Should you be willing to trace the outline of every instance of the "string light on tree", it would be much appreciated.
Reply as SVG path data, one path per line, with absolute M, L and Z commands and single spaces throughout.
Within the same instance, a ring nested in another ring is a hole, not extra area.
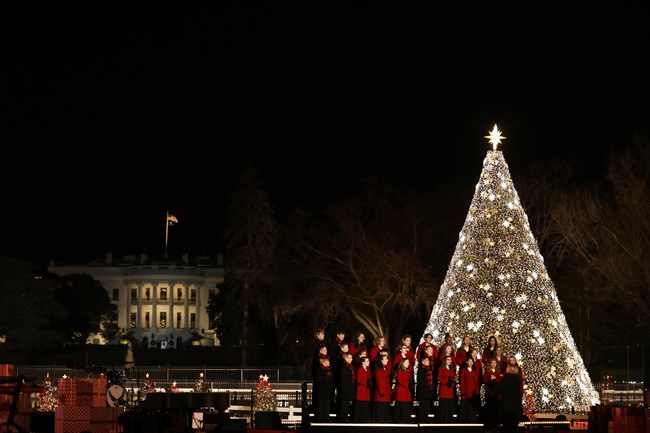
M 208 390 L 208 385 L 203 372 L 199 373 L 199 377 L 195 383 L 194 387 L 194 391 L 197 392 L 207 392 Z
M 155 383 L 155 381 L 150 377 L 149 373 L 146 373 L 143 385 L 142 385 L 140 389 L 141 393 L 140 399 L 145 400 L 148 393 L 151 393 L 156 392 Z
M 554 286 L 549 276 L 503 155 L 497 147 L 505 138 L 496 124 L 486 137 L 493 148 L 487 152 L 480 177 L 445 278 L 424 333 L 432 333 L 435 338 L 449 331 L 458 345 L 464 335 L 469 335 L 477 346 L 485 346 L 489 336 L 496 336 L 505 353 L 515 355 L 524 371 L 528 403 L 539 413 L 563 412 L 572 410 L 586 411 L 600 401 L 577 349 L 561 308 Z
M 253 412 L 260 412 L 277 411 L 277 404 L 276 395 L 269 383 L 267 375 L 260 375 L 258 379 L 258 383 L 256 387 L 256 396 L 253 408 Z
M 39 411 L 48 412 L 54 412 L 58 404 L 58 399 L 57 390 L 48 372 L 43 381 L 44 392 L 38 394 L 36 405 L 36 409 Z

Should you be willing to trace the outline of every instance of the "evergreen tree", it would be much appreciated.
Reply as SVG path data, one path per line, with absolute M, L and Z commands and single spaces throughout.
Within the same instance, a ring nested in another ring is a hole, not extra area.
M 255 400 L 253 406 L 253 412 L 262 412 L 277 411 L 277 399 L 276 395 L 268 381 L 268 376 L 264 375 L 260 375 L 258 381 L 255 391 Z
M 35 406 L 38 411 L 49 412 L 54 412 L 58 404 L 58 397 L 57 388 L 54 384 L 52 379 L 48 372 L 43 381 L 44 392 L 38 394 L 37 399 L 36 406 Z
M 469 335 L 478 347 L 485 345 L 490 335 L 495 335 L 507 355 L 514 355 L 523 369 L 526 391 L 532 392 L 536 409 L 541 412 L 560 412 L 575 409 L 584 411 L 598 402 L 598 397 L 567 324 L 555 290 L 529 225 L 527 216 L 517 194 L 503 155 L 496 147 L 502 137 L 496 127 L 490 136 L 495 148 L 488 152 L 483 164 L 483 169 L 453 256 L 425 331 L 440 339 L 442 334 L 449 332 L 458 344 L 464 335 Z
M 241 365 L 247 365 L 254 327 L 253 320 L 270 323 L 270 310 L 268 304 L 268 283 L 271 277 L 271 263 L 277 242 L 277 224 L 269 195 L 264 188 L 264 183 L 258 170 L 250 163 L 240 177 L 238 188 L 231 197 L 227 218 L 225 235 L 226 245 L 226 254 L 224 280 L 218 287 L 219 291 L 208 308 L 208 312 L 216 316 L 217 334 L 223 345 L 239 346 L 241 355 Z

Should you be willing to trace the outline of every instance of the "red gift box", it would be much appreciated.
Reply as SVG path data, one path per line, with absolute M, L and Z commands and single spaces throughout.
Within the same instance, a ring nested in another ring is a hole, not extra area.
M 78 379 L 90 383 L 92 387 L 91 396 L 91 407 L 97 407 L 99 408 L 106 407 L 107 403 L 107 377 L 102 377 L 98 378 Z
M 55 433 L 79 433 L 90 430 L 90 407 L 70 407 L 58 406 L 55 410 Z
M 14 364 L 0 364 L 0 377 L 4 376 L 5 377 L 13 377 L 14 375 Z
M 10 394 L 0 394 L 0 410 L 8 411 L 13 401 L 13 396 Z M 0 364 L 0 377 L 4 377 L 6 378 L 10 377 L 14 377 L 14 364 Z M 0 387 L 5 387 L 9 388 L 8 392 L 14 389 L 17 383 L 5 383 L 0 385 Z
M 82 407 L 90 407 L 92 402 L 92 384 L 84 379 L 68 378 L 58 378 L 58 406 L 73 407 L 77 406 Z

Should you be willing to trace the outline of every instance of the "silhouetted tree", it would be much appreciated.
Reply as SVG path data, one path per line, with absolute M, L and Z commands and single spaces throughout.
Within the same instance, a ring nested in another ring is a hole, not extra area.
M 275 286 L 274 311 L 276 322 L 283 317 L 307 313 L 317 318 L 322 326 L 338 316 L 348 317 L 356 321 L 355 329 L 366 329 L 372 336 L 384 335 L 388 340 L 393 333 L 401 333 L 409 318 L 429 312 L 437 296 L 439 285 L 433 276 L 429 265 L 437 239 L 434 234 L 438 228 L 430 214 L 433 204 L 424 195 L 398 190 L 379 182 L 367 181 L 361 197 L 328 206 L 323 219 L 300 211 L 296 219 L 288 223 L 284 232 L 287 238 L 283 251 L 283 262 L 278 266 L 282 282 Z
M 34 265 L 28 262 L 12 258 L 0 257 L 0 305 L 2 305 L 2 314 L 0 314 L 0 334 L 6 335 L 3 351 L 21 357 L 49 350 L 61 346 L 65 334 L 53 324 L 63 319 L 65 314 L 63 306 L 55 300 L 55 286 L 50 280 L 43 278 Z
M 231 197 L 227 214 L 225 236 L 226 246 L 224 282 L 217 286 L 219 290 L 208 308 L 208 312 L 216 317 L 217 334 L 222 344 L 239 346 L 241 351 L 241 365 L 247 365 L 249 352 L 252 347 L 253 323 L 263 323 L 270 324 L 271 308 L 267 294 L 269 289 L 268 284 L 272 277 L 271 263 L 277 241 L 277 224 L 269 195 L 264 188 L 264 182 L 256 168 L 250 163 L 240 177 L 238 187 Z M 256 326 L 256 341 L 263 339 L 264 326 Z
M 552 177 L 543 179 L 533 187 L 521 189 L 526 202 L 542 210 L 540 190 L 548 191 L 539 224 L 530 227 L 545 227 L 540 248 L 553 266 L 558 295 L 566 307 L 568 322 L 579 331 L 574 331 L 582 352 L 587 354 L 586 358 L 602 363 L 610 356 L 602 347 L 647 339 L 647 330 L 650 324 L 650 217 L 650 143 L 647 139 L 637 138 L 631 147 L 610 155 L 606 176 L 602 179 L 586 183 L 573 180 L 560 188 L 554 187 Z M 598 335 L 598 339 L 591 340 L 591 334 Z
M 56 283 L 56 300 L 63 305 L 67 314 L 64 320 L 58 323 L 58 328 L 66 334 L 66 345 L 84 345 L 91 334 L 96 334 L 103 332 L 112 338 L 117 335 L 116 320 L 117 307 L 112 303 L 106 290 L 99 281 L 87 274 L 72 274 L 63 276 L 51 276 Z M 108 328 L 102 331 L 103 324 Z

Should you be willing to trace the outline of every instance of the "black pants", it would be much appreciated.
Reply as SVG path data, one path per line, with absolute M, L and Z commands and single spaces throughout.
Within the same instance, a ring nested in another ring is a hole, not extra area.
M 515 433 L 517 432 L 519 417 L 520 413 L 515 411 L 513 412 L 507 411 L 503 411 L 502 414 L 503 433 Z
M 317 404 L 317 409 L 316 418 L 318 422 L 330 422 L 331 400 L 329 399 L 319 398 Z
M 431 421 L 429 418 L 429 416 L 432 412 L 433 403 L 432 400 L 426 399 L 420 399 L 418 409 L 418 421 L 421 423 L 430 423 Z

